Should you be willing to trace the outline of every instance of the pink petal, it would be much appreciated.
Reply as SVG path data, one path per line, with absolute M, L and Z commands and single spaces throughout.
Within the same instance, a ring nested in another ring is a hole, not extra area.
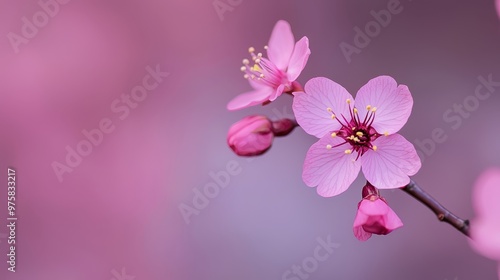
M 269 58 L 280 70 L 285 71 L 288 65 L 291 56 L 294 49 L 294 36 L 291 30 L 289 23 L 283 20 L 281 20 L 276 23 L 273 30 L 268 44 L 268 48 L 267 53 Z
M 497 0 L 496 3 L 497 11 L 499 18 L 500 16 L 500 0 Z
M 355 161 L 356 154 L 346 154 L 344 151 L 352 147 L 348 144 L 341 145 L 327 150 L 327 145 L 335 146 L 345 141 L 338 137 L 332 138 L 329 134 L 312 145 L 307 153 L 304 165 L 302 177 L 305 183 L 310 187 L 318 186 L 317 193 L 324 197 L 329 197 L 337 195 L 345 191 L 356 178 L 359 172 L 361 166 L 359 161 Z
M 495 221 L 479 219 L 472 220 L 471 233 L 471 238 L 470 243 L 473 249 L 482 255 L 491 259 L 495 260 L 500 261 L 500 221 L 498 220 Z
M 499 261 L 498 270 L 498 276 L 500 280 L 500 263 Z M 498 8 L 499 12 L 499 17 L 500 15 L 500 8 Z M 500 3 L 500 2 L 500 1 L 497 1 L 497 3 Z M 500 7 L 500 4 L 499 5 L 496 7 Z
M 500 213 L 500 205 L 499 201 L 500 197 L 500 168 L 490 168 L 482 173 L 478 179 L 475 184 L 473 192 L 473 203 L 475 210 L 477 214 L 480 218 L 491 219 L 499 219 Z
M 383 200 L 379 199 L 377 199 L 373 201 L 367 199 L 363 199 L 360 204 L 359 206 L 359 210 L 367 215 L 385 215 L 389 212 L 390 208 Z
M 311 52 L 309 48 L 309 41 L 307 37 L 304 37 L 298 41 L 295 45 L 293 52 L 291 56 L 287 71 L 288 81 L 295 81 L 305 67 Z
M 299 124 L 307 133 L 320 138 L 329 133 L 340 128 L 341 126 L 338 121 L 332 119 L 332 114 L 326 108 L 330 108 L 340 119 L 340 115 L 349 116 L 349 107 L 345 100 L 353 98 L 344 87 L 326 78 L 318 77 L 308 81 L 305 86 L 305 93 L 299 93 L 295 94 L 293 102 L 293 110 Z
M 421 162 L 413 145 L 402 136 L 397 134 L 387 136 L 382 136 L 373 141 L 373 145 L 377 146 L 377 150 L 368 150 L 361 158 L 363 172 L 366 178 L 371 184 L 380 189 L 389 189 L 403 187 L 411 181 L 409 177 L 417 173 L 421 166 Z
M 397 86 L 396 82 L 392 77 L 386 76 L 380 76 L 371 80 L 358 91 L 356 98 L 355 104 L 358 109 L 361 120 L 363 120 L 367 112 L 367 105 L 377 108 L 373 126 L 377 132 L 382 134 L 386 133 L 391 134 L 398 132 L 404 125 L 410 116 L 413 104 L 413 100 L 410 92 L 407 86 L 403 85 Z
M 403 226 L 403 224 L 401 220 L 393 210 L 393 209 L 389 207 L 388 212 L 385 218 L 385 224 L 386 228 L 390 231 L 392 231 Z
M 281 86 L 280 84 L 276 90 L 273 90 L 273 94 L 271 94 L 270 98 L 269 96 L 269 101 L 273 101 L 283 93 L 285 88 L 285 85 L 281 84 Z
M 361 241 L 367 241 L 372 235 L 372 233 L 369 233 L 364 230 L 362 225 L 358 226 L 354 226 L 353 228 L 353 232 L 356 238 Z M 359 212 L 356 216 L 356 219 L 358 219 Z
M 267 87 L 241 94 L 237 96 L 233 99 L 227 104 L 227 109 L 233 111 L 231 110 L 236 110 L 248 107 L 255 105 L 260 104 L 268 100 L 270 96 L 274 91 L 272 88 Z

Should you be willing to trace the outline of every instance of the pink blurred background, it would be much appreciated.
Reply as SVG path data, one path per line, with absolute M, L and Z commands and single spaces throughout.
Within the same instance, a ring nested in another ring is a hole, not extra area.
M 73 1 L 58 5 L 59 9 L 16 54 L 7 34 L 21 34 L 23 16 L 31 20 L 42 8 L 37 1 L 0 1 L 0 7 L 0 85 L 0 144 L 0 185 L 7 186 L 7 166 L 17 169 L 17 273 L 7 272 L 5 226 L 0 226 L 0 279 L 74 280 L 127 279 L 121 272 L 138 280 L 177 279 L 281 279 L 284 272 L 311 255 L 319 239 L 328 236 L 340 246 L 309 275 L 309 279 L 496 279 L 495 263 L 473 253 L 464 237 L 448 225 L 440 224 L 429 210 L 398 190 L 382 192 L 406 226 L 385 237 L 375 237 L 362 244 L 352 235 L 352 224 L 364 179 L 360 177 L 346 193 L 336 198 L 321 198 L 301 181 L 301 170 L 306 151 L 316 140 L 299 129 L 286 138 L 276 140 L 270 152 L 252 161 L 236 157 L 225 145 L 228 126 L 247 115 L 257 113 L 273 117 L 291 113 L 291 98 L 284 96 L 271 105 L 227 113 L 224 106 L 233 96 L 250 88 L 238 69 L 249 45 L 261 49 L 267 42 L 274 23 L 281 18 L 290 22 L 296 37 L 309 36 L 312 54 L 299 81 L 303 83 L 314 76 L 327 76 L 342 84 L 352 93 L 374 76 L 386 74 L 409 86 L 415 100 L 413 115 L 401 133 L 414 144 L 432 136 L 433 129 L 442 129 L 448 137 L 423 159 L 423 167 L 414 179 L 459 216 L 474 217 L 470 201 L 471 185 L 482 170 L 491 165 L 500 166 L 499 86 L 471 112 L 451 123 L 442 115 L 474 94 L 480 75 L 500 82 L 500 24 L 493 0 L 467 1 L 401 1 L 401 12 L 392 16 L 390 23 L 348 62 L 339 47 L 342 42 L 353 44 L 356 26 L 363 28 L 374 19 L 370 12 L 385 9 L 390 1 L 265 0 L 220 1 L 231 9 L 218 15 L 212 0 L 186 1 L 177 0 Z M 60 181 L 51 166 L 54 161 L 65 163 L 67 145 L 74 149 L 85 138 L 81 131 L 96 129 L 105 117 L 116 127 Z M 178 207 L 193 204 L 194 190 L 214 181 L 209 173 L 225 170 L 234 160 L 242 170 L 187 224 Z M 110 105 L 142 83 L 149 67 L 171 73 L 122 120 Z M 7 224 L 6 186 L 0 190 L 0 221 Z

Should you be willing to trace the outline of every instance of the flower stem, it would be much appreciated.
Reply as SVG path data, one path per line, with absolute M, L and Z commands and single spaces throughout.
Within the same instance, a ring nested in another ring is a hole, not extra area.
M 401 188 L 404 191 L 425 205 L 432 210 L 440 221 L 445 222 L 451 225 L 466 236 L 470 237 L 470 225 L 468 220 L 462 219 L 451 212 L 442 205 L 435 199 L 421 188 L 412 180 L 409 184 Z

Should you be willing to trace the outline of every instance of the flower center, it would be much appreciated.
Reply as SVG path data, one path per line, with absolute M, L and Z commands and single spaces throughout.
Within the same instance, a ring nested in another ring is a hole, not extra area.
M 375 119 L 377 108 L 369 105 L 365 108 L 368 111 L 363 120 L 360 119 L 357 107 L 351 108 L 351 99 L 346 100 L 349 106 L 349 122 L 346 117 L 342 115 L 338 118 L 330 107 L 326 109 L 331 115 L 332 120 L 339 122 L 341 126 L 340 130 L 333 131 L 331 135 L 333 137 L 341 137 L 345 142 L 333 146 L 329 145 L 325 148 L 329 149 L 343 145 L 347 143 L 353 148 L 345 150 L 346 155 L 354 152 L 358 152 L 356 160 L 370 149 L 376 151 L 378 146 L 373 145 L 372 142 L 381 135 L 372 126 L 373 122 Z
M 287 81 L 285 73 L 278 69 L 271 61 L 266 58 L 263 58 L 263 56 L 260 52 L 256 54 L 254 48 L 250 46 L 249 50 L 248 50 L 251 56 L 252 62 L 248 59 L 243 59 L 243 65 L 240 69 L 244 74 L 244 79 L 250 79 L 259 83 L 276 89 L 279 85 L 284 84 L 286 85 L 285 91 L 291 90 L 291 84 Z M 264 48 L 265 49 L 269 48 L 266 45 Z

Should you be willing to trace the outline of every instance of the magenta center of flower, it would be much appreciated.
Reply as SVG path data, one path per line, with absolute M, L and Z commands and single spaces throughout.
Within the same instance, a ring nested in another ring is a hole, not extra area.
M 332 120 L 336 121 L 342 125 L 340 129 L 332 132 L 331 137 L 340 137 L 345 141 L 334 146 L 327 145 L 327 149 L 340 146 L 348 143 L 353 148 L 345 150 L 346 155 L 354 152 L 358 152 L 356 160 L 370 149 L 376 151 L 378 146 L 373 145 L 373 141 L 381 135 L 372 126 L 375 119 L 377 108 L 369 105 L 366 107 L 367 113 L 362 121 L 359 116 L 357 107 L 351 108 L 351 99 L 346 100 L 349 106 L 349 116 L 340 115 L 340 118 L 335 114 L 331 108 L 327 108 L 327 110 L 331 115 Z
M 240 70 L 244 73 L 244 79 L 250 79 L 256 82 L 272 88 L 278 88 L 282 84 L 286 85 L 284 91 L 286 92 L 292 89 L 292 85 L 287 79 L 286 74 L 275 66 L 269 59 L 263 57 L 262 53 L 255 53 L 255 49 L 250 46 L 249 51 L 253 63 L 251 63 L 249 59 L 243 59 L 243 65 Z M 269 47 L 265 46 L 264 48 L 266 49 Z

